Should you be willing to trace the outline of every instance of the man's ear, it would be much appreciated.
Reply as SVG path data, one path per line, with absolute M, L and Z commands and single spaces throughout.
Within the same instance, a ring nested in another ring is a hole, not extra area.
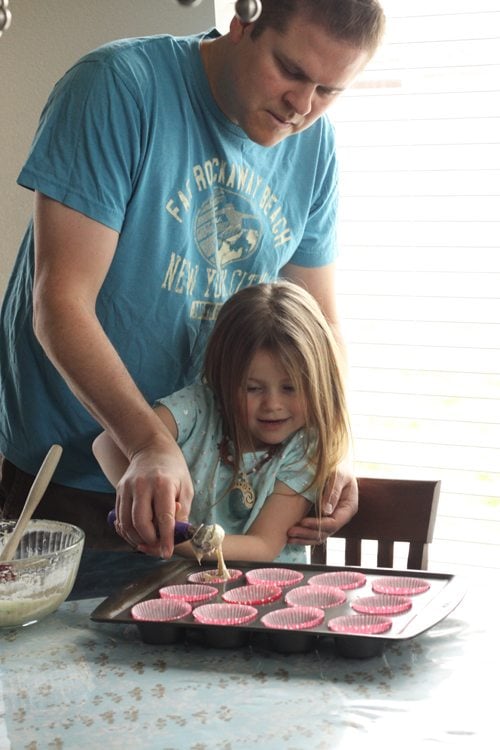
M 243 37 L 245 33 L 250 33 L 254 23 L 244 23 L 235 15 L 232 19 L 230 23 L 229 34 L 230 40 L 234 43 L 238 43 Z

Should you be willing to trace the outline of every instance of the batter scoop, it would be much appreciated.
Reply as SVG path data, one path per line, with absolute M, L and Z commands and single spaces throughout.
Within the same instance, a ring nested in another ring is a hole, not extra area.
M 222 551 L 222 545 L 225 535 L 224 529 L 220 525 L 216 524 L 204 525 L 203 523 L 196 531 L 190 541 L 199 564 L 205 555 L 216 553 L 218 564 L 216 575 L 225 580 L 230 579 L 230 574 L 225 564 Z

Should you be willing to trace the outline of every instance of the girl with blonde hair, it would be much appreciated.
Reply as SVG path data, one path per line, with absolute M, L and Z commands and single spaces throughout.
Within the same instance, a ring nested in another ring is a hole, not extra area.
M 319 515 L 321 497 L 326 484 L 347 452 L 349 429 L 342 374 L 342 357 L 330 327 L 313 297 L 296 284 L 281 281 L 243 288 L 222 305 L 208 343 L 202 380 L 156 402 L 156 412 L 181 447 L 191 473 L 195 494 L 189 518 L 191 524 L 219 524 L 226 531 L 222 551 L 227 560 L 306 562 L 304 546 L 287 544 L 287 531 L 316 506 Z M 94 442 L 94 452 L 109 480 L 116 485 L 127 467 L 127 460 L 106 432 Z M 176 545 L 175 553 L 192 557 L 191 544 Z M 141 551 L 158 554 L 158 549 L 140 546 Z

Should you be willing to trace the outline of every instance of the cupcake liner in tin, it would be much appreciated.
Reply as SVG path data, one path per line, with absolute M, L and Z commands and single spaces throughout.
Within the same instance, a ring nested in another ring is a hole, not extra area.
M 388 631 L 392 626 L 392 622 L 389 618 L 380 616 L 364 614 L 356 614 L 337 617 L 329 620 L 328 625 L 329 630 L 336 633 L 343 634 L 369 635 L 384 633 Z
M 268 628 L 288 630 L 302 630 L 316 627 L 322 623 L 325 615 L 323 610 L 317 607 L 299 606 L 292 606 L 281 609 L 274 610 L 266 614 L 261 618 L 261 622 Z
M 134 620 L 146 622 L 172 622 L 180 619 L 186 616 L 192 612 L 192 608 L 189 603 L 180 599 L 152 599 L 139 602 L 132 607 L 131 611 L 131 615 Z
M 199 622 L 203 624 L 220 625 L 227 625 L 229 626 L 248 623 L 257 618 L 258 610 L 254 607 L 248 605 L 229 603 L 210 603 L 208 604 L 199 606 L 193 610 L 193 617 Z
M 410 598 L 403 596 L 397 596 L 386 594 L 362 597 L 352 601 L 351 606 L 357 613 L 385 615 L 394 615 L 403 613 L 409 610 L 412 606 L 412 602 Z
M 197 602 L 206 601 L 214 597 L 218 594 L 218 589 L 212 586 L 201 584 L 180 584 L 165 586 L 159 589 L 159 594 L 162 599 L 180 599 L 189 602 Z
M 282 594 L 281 588 L 277 586 L 269 584 L 256 584 L 254 585 L 246 585 L 232 589 L 222 594 L 222 599 L 226 602 L 253 605 L 264 605 L 278 600 Z
M 244 575 L 241 570 L 233 569 L 228 569 L 230 576 L 229 580 L 217 575 L 217 568 L 213 569 L 209 570 L 198 571 L 189 575 L 187 579 L 190 583 L 213 584 L 218 584 L 225 583 L 236 580 Z
M 372 585 L 372 589 L 376 594 L 381 594 L 405 595 L 409 596 L 416 595 L 425 592 L 430 588 L 430 584 L 425 579 L 407 577 L 391 576 L 387 576 L 373 581 Z
M 329 571 L 331 572 L 322 573 L 311 577 L 308 582 L 311 585 L 331 586 L 345 590 L 355 589 L 363 586 L 366 582 L 366 575 L 363 573 L 355 571 Z
M 303 580 L 304 575 L 301 571 L 284 568 L 258 568 L 247 571 L 246 578 L 249 584 L 273 584 L 280 587 L 286 587 L 298 583 Z
M 322 609 L 339 606 L 346 601 L 346 595 L 343 590 L 329 586 L 321 586 L 310 585 L 290 590 L 285 597 L 286 604 L 290 606 L 310 606 Z

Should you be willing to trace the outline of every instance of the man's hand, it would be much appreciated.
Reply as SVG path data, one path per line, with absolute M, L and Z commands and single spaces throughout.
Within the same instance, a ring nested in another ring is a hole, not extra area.
M 131 546 L 144 552 L 170 558 L 173 551 L 173 530 L 175 520 L 187 520 L 193 496 L 193 487 L 189 471 L 182 453 L 174 440 L 170 439 L 163 448 L 151 445 L 137 452 L 128 463 L 106 434 L 99 438 L 100 446 L 96 454 L 103 460 L 103 449 L 107 452 L 108 479 L 114 480 L 113 471 L 120 477 L 116 483 L 116 530 Z
M 334 534 L 354 516 L 358 508 L 358 488 L 356 479 L 352 471 L 352 467 L 341 465 L 337 470 L 326 490 L 323 497 L 321 519 L 311 516 L 305 517 L 300 524 L 288 529 L 288 543 L 296 544 L 311 545 L 322 543 L 330 536 Z

